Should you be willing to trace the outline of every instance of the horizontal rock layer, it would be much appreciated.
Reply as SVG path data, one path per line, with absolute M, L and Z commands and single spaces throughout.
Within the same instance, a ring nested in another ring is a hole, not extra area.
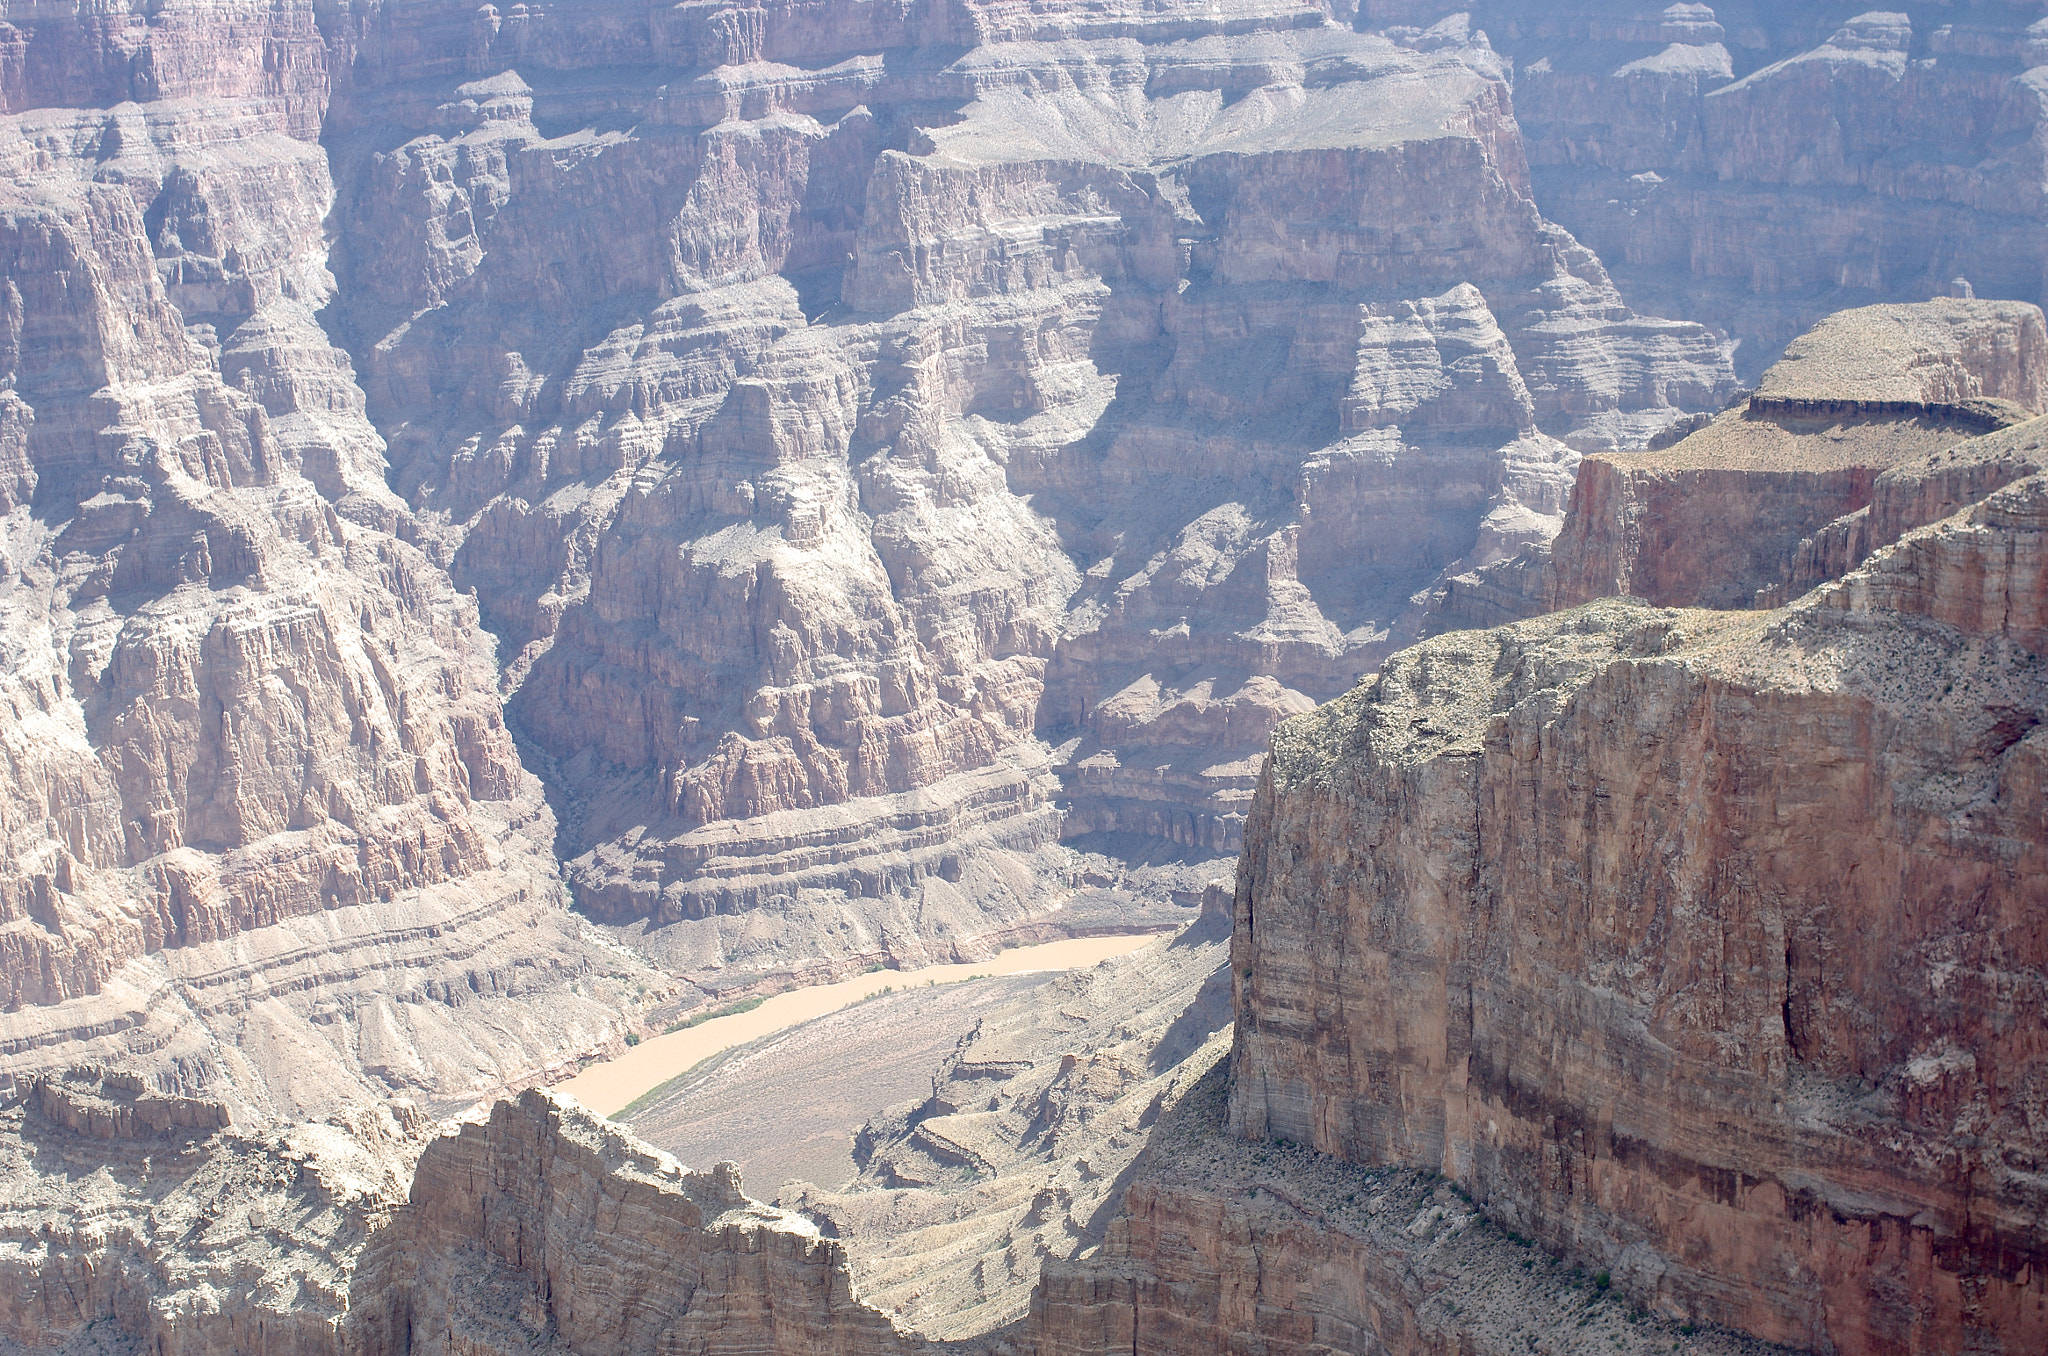
M 2041 897 L 2041 658 L 2042 480 L 2036 475 L 1875 555 L 1862 569 L 1787 610 L 1745 616 L 1602 604 L 1500 631 L 1444 637 L 1411 650 L 1350 696 L 1280 730 L 1241 873 L 1236 951 L 1240 1012 L 1230 1115 L 1243 1133 L 1301 1141 L 1361 1163 L 1423 1165 L 1459 1181 L 1493 1217 L 1602 1268 L 1637 1299 L 1796 1345 L 1846 1351 L 2034 1348 L 2048 1332 L 2048 1301 L 2039 1280 L 2048 1205 L 2033 1189 Z
M 1993 474 L 2011 459 L 1993 450 L 2035 435 L 1985 436 L 2026 421 L 2048 404 L 2048 336 L 2037 308 L 2008 302 L 1951 301 L 1853 309 L 1830 318 L 1793 343 L 1746 402 L 1706 421 L 1666 447 L 1589 457 L 1581 465 L 1558 537 L 1505 561 L 1451 579 L 1432 602 L 1431 631 L 1512 621 L 1606 597 L 1630 596 L 1665 606 L 1741 607 L 1778 604 L 1857 565 L 1871 550 L 1986 494 L 2021 473 Z M 1902 517 L 1900 485 L 1931 475 L 1956 457 L 1984 467 L 1964 498 L 1940 498 L 1911 518 Z M 1880 493 L 1887 499 L 1879 538 L 1869 536 L 1870 505 Z
M 409 1206 L 368 1245 L 354 1282 L 348 1349 L 365 1353 L 527 1351 L 540 1342 L 589 1353 L 654 1351 L 891 1353 L 924 1349 L 854 1295 L 843 1245 L 821 1237 L 809 1221 L 747 1199 L 730 1165 L 694 1173 L 574 1105 L 530 1092 L 497 1106 L 489 1121 L 430 1144 L 413 1177 Z

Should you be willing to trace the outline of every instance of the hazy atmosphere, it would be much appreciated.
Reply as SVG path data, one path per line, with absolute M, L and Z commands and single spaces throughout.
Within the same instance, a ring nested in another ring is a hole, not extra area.
M 2037 1356 L 2048 1348 L 2048 3 L 1936 0 L 1889 12 L 1826 4 L 1318 0 L 0 0 L 0 1187 L 0 1356 L 1644 1356 L 1648 1353 Z

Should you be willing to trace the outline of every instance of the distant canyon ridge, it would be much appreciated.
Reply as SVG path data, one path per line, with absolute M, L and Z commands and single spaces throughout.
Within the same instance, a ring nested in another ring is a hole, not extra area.
M 449 1108 L 617 1045 L 632 1022 L 715 991 L 977 954 L 1004 940 L 1128 922 L 1164 902 L 1117 863 L 1237 852 L 1270 735 L 1458 611 L 1524 616 L 1583 459 L 1674 438 L 1729 405 L 1808 324 L 1847 305 L 1963 294 L 2038 303 L 2048 267 L 2048 31 L 2027 6 L 1443 5 L 1294 0 L 793 0 L 505 5 L 192 0 L 143 6 L 0 5 L 0 977 L 0 1070 L 16 1081 L 93 1056 L 265 1121 L 401 1093 Z

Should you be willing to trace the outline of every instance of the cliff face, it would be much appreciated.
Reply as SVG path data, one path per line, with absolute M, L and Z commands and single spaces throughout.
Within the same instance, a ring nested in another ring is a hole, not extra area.
M 1539 197 L 1549 214 L 1601 254 L 1639 303 L 1706 320 L 1742 340 L 1736 363 L 1748 381 L 1792 338 L 1823 315 L 1853 305 L 1954 295 L 1960 278 L 1980 295 L 2043 300 L 2044 70 L 2048 33 L 2027 5 L 1902 4 L 1861 14 L 1852 7 L 1731 2 L 1646 7 L 1596 0 L 1544 6 L 1367 0 L 1363 22 L 1421 30 L 1461 9 L 1517 64 L 1516 104 Z
M 541 900 L 554 850 L 588 914 L 637 931 L 674 972 L 747 981 L 889 958 L 907 964 L 1032 931 L 1067 892 L 1061 834 L 1133 829 L 1209 853 L 1233 847 L 1271 725 L 1341 690 L 1413 628 L 1411 597 L 1450 565 L 1505 555 L 1553 531 L 1579 451 L 1639 441 L 1730 386 L 1728 357 L 1701 326 L 1632 313 L 1595 257 L 1537 211 L 1501 60 L 1480 40 L 1412 45 L 1348 30 L 1356 7 L 1264 0 L 1229 5 L 781 4 L 754 6 L 182 5 L 86 15 L 16 7 L 0 38 L 0 166 L 9 198 L 0 485 L 24 648 L 12 671 L 69 734 L 24 725 L 23 824 L 50 793 L 106 812 L 65 832 L 123 844 L 70 858 L 160 876 L 147 918 L 96 925 L 90 944 L 17 938 L 18 1002 L 49 1005 L 92 994 L 127 958 L 305 915 L 457 887 Z M 174 653 L 184 638 L 284 624 L 263 640 L 253 658 Z M 528 738 L 568 826 L 558 841 L 498 711 Z M 102 594 L 125 640 L 96 622 L 88 661 L 71 638 Z M 47 914 L 52 865 L 13 890 Z M 280 655 L 307 681 L 264 686 Z
M 1043 1356 L 1254 1351 L 1291 1356 L 1333 1351 L 1498 1356 L 1536 1351 L 1584 1356 L 1687 1351 L 1727 1356 L 1780 1356 L 1787 1350 L 1732 1333 L 1646 1314 L 1587 1271 L 1557 1262 L 1520 1236 L 1488 1223 L 1456 1186 L 1425 1170 L 1359 1167 L 1301 1147 L 1246 1142 L 1225 1131 L 1225 1068 L 1219 1064 L 1174 1105 L 1154 1133 L 1101 1248 L 1080 1261 L 1048 1261 L 1019 1344 Z
M 1838 583 L 1778 613 L 1711 615 L 1612 602 L 1499 631 L 1427 641 L 1347 697 L 1279 731 L 1241 872 L 1234 965 L 1240 1006 L 1230 1121 L 1242 1133 L 1298 1141 L 1361 1163 L 1425 1165 L 1459 1182 L 1493 1217 L 1602 1268 L 1639 1300 L 1800 1346 L 1847 1351 L 2034 1350 L 2048 1335 L 2042 1200 L 2033 1187 L 2042 890 L 2042 506 L 2048 488 L 2036 475 L 1896 544 Z
M 858 6 L 836 24 L 798 4 L 725 15 L 686 41 L 725 64 L 627 88 L 541 74 L 549 58 L 455 88 L 430 117 L 388 97 L 390 39 L 365 37 L 344 119 L 356 127 L 343 305 L 402 490 L 446 536 L 457 581 L 474 584 L 520 688 L 512 711 L 556 764 L 575 816 L 571 877 L 583 905 L 608 921 L 650 920 L 677 956 L 736 949 L 747 910 L 799 948 L 920 955 L 930 911 L 982 928 L 1012 926 L 1045 903 L 1016 881 L 1046 870 L 1067 793 L 1066 832 L 1128 828 L 1212 850 L 1233 847 L 1261 741 L 1274 722 L 1338 691 L 1386 650 L 1415 590 L 1453 560 L 1501 553 L 1550 530 L 1578 446 L 1613 446 L 1712 401 L 1729 382 L 1725 358 L 1700 329 L 1631 316 L 1593 258 L 1535 211 L 1498 61 L 1480 44 L 1426 54 L 1325 26 L 1320 8 L 1279 4 L 1089 11 L 972 5 L 890 25 Z M 598 221 L 650 222 L 630 243 L 562 229 L 568 201 Z M 625 28 L 599 45 L 624 63 Z
M 48 709 L 69 734 L 25 734 L 19 819 L 50 797 L 104 808 L 64 834 L 121 838 L 120 852 L 64 850 L 83 867 L 153 872 L 146 905 L 60 903 L 54 857 L 14 883 L 13 917 L 71 909 L 102 918 L 89 942 L 18 936 L 9 981 L 28 1006 L 90 997 L 128 957 L 404 895 L 543 902 L 554 852 L 579 903 L 694 981 L 743 984 L 891 959 L 908 965 L 1033 932 L 1069 891 L 1061 836 L 1131 830 L 1211 853 L 1236 846 L 1270 728 L 1343 689 L 1423 625 L 1417 593 L 1554 533 L 1580 455 L 1627 448 L 1721 403 L 1733 380 L 1724 344 L 1695 322 L 1646 317 L 1539 201 L 1581 208 L 1650 295 L 1678 303 L 1664 258 L 1611 220 L 1612 175 L 1673 168 L 1644 222 L 1684 218 L 1690 272 L 1809 305 L 1819 284 L 1765 267 L 1817 251 L 1724 214 L 1697 230 L 1679 193 L 1724 205 L 1738 183 L 1835 194 L 1865 235 L 1934 203 L 2000 267 L 2029 256 L 1990 223 L 2033 131 L 2002 20 L 1840 24 L 1807 11 L 1624 17 L 1604 4 L 1479 16 L 1500 41 L 1420 5 L 1012 3 L 474 7 L 436 2 L 353 6 L 189 4 L 90 15 L 16 6 L 0 36 L 0 157 L 11 205 L 0 466 L 10 577 L 20 576 L 22 722 Z M 260 696 L 265 660 L 177 657 L 168 634 L 209 636 L 233 606 L 325 620 L 261 643 L 319 678 Z M 1899 90 L 1919 91 L 1898 133 L 2004 147 L 1964 175 L 1916 162 L 1879 172 L 1854 121 Z M 129 640 L 71 640 L 102 585 L 70 582 L 135 532 L 103 589 Z M 383 659 L 387 733 L 345 676 L 397 625 L 409 638 Z M 1815 540 L 1869 488 L 1856 471 L 1785 533 Z M 557 838 L 497 711 L 524 734 L 565 818 Z M 528 1070 L 617 1031 L 593 1008 L 573 1040 L 510 1061 Z
M 682 1350 L 712 1353 L 893 1353 L 925 1349 L 854 1295 L 843 1246 L 820 1236 L 810 1221 L 748 1200 L 729 1164 L 696 1174 L 574 1105 L 532 1091 L 496 1107 L 489 1121 L 433 1142 L 419 1160 L 408 1205 L 370 1244 L 354 1277 L 348 1350 L 370 1353 L 443 1352 L 475 1356 L 531 1350 L 536 1344 L 594 1354 Z
M 1559 534 L 1516 557 L 1454 578 L 1433 602 L 1432 630 L 1516 620 L 1606 597 L 1634 596 L 1662 606 L 1733 608 L 1778 604 L 1846 571 L 1904 531 L 1937 520 L 2023 474 L 2025 462 L 1998 451 L 2020 434 L 1988 434 L 2024 422 L 2048 405 L 2048 337 L 2038 308 L 2021 303 L 1945 300 L 1855 309 L 1830 317 L 1791 345 L 1747 399 L 1666 447 L 1588 457 L 1581 463 Z M 1962 478 L 1956 459 L 1979 470 Z M 1925 493 L 1904 489 L 1926 480 Z
M 44 107 L 0 117 L 0 267 L 9 300 L 0 323 L 0 510 L 0 711 L 7 756 L 0 800 L 1 1073 L 17 1079 L 86 1055 L 146 1061 L 170 1087 L 228 1096 L 249 1116 L 297 1115 L 398 1086 L 441 1097 L 474 1096 L 600 1042 L 617 1027 L 609 1004 L 567 994 L 568 980 L 622 969 L 579 941 L 557 902 L 550 814 L 514 750 L 497 695 L 491 640 L 438 564 L 397 532 L 407 514 L 382 481 L 383 451 L 347 358 L 313 315 L 333 294 L 321 226 L 335 195 L 318 136 L 329 75 L 310 9 L 264 7 L 10 28 L 5 102 L 140 99 L 110 108 Z M 552 990 L 567 1021 L 554 1029 L 514 996 Z

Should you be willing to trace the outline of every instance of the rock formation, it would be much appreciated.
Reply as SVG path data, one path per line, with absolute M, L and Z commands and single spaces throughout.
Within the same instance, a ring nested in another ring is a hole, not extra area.
M 899 1349 L 987 1330 L 1041 1348 L 1527 1349 L 1526 1315 L 1626 1349 L 1705 1320 L 1810 1349 L 2041 1347 L 2038 1059 L 2042 409 L 2045 29 L 2010 3 L 1851 14 L 1818 6 L 1313 0 L 773 0 L 484 5 L 448 0 L 198 0 L 71 7 L 0 2 L 0 1148 L 20 1207 L 0 1238 L 0 1335 L 25 1346 L 180 1350 Z M 1141 906 L 1068 841 L 1245 858 L 1230 1126 L 1312 1149 L 1219 1141 L 1216 1074 L 1150 1061 L 1200 958 L 985 1032 L 867 1146 L 877 1191 L 805 1198 L 839 1244 L 536 1093 L 417 1153 L 429 1121 L 608 1049 L 655 1010 L 871 965 L 962 958 L 1066 926 L 1125 926 Z M 1556 619 L 1432 641 L 1339 696 L 1426 628 L 1514 619 L 1614 595 Z M 1609 1276 L 1613 1293 L 1572 1288 L 1501 1226 Z M 944 1174 L 966 1171 L 987 1218 L 964 1222 Z M 1795 333 L 1851 303 L 1731 406 Z
M 2038 308 L 2026 304 L 1952 300 L 1854 309 L 1830 317 L 1791 345 L 1750 396 L 1666 447 L 1590 456 L 1581 463 L 1560 534 L 1505 561 L 1452 578 L 1433 602 L 1430 631 L 1498 624 L 1613 596 L 1637 597 L 1664 606 L 1730 608 L 1777 604 L 1853 567 L 1871 551 L 2024 473 L 2017 469 L 1908 518 L 1887 506 L 1879 538 L 1859 537 L 1880 482 L 1890 506 L 1900 485 L 1955 457 L 2004 466 L 2009 457 L 1969 449 L 1982 434 L 2024 422 L 2048 407 L 2048 335 Z
M 1210 887 L 1203 916 L 1175 937 L 1123 958 L 1052 979 L 1042 989 L 983 1018 L 932 1075 L 930 1096 L 870 1120 L 855 1141 L 859 1175 L 840 1191 L 807 1184 L 786 1187 L 776 1198 L 844 1241 L 861 1293 L 902 1327 L 931 1338 L 962 1341 L 1013 1328 L 1026 1316 L 1044 1263 L 1069 1261 L 1097 1250 L 1123 1207 L 1123 1194 L 1159 1120 L 1225 1054 L 1230 1019 L 1227 983 L 1222 973 L 1229 932 L 1229 891 L 1219 883 Z
M 1785 1348 L 1643 1312 L 1614 1290 L 1611 1277 L 1559 1262 L 1519 1235 L 1488 1223 L 1468 1195 L 1432 1172 L 1389 1168 L 1366 1170 L 1297 1145 L 1250 1144 L 1225 1130 L 1225 1070 L 1219 1064 L 1177 1101 L 1155 1131 L 1102 1248 L 1079 1262 L 1048 1261 L 1017 1344 L 1039 1356 L 1098 1356 L 1256 1350 L 1280 1356 L 1338 1351 L 1510 1356 L 1514 1353 L 1667 1353 L 1674 1349 L 1720 1356 L 1783 1356 Z
M 1487 560 L 1553 529 L 1577 447 L 1617 446 L 1715 402 L 1731 382 L 1725 357 L 1701 328 L 1631 315 L 1592 256 L 1542 218 L 1530 197 L 1500 63 L 1481 43 L 1429 54 L 1329 27 L 1319 6 L 1273 2 L 1212 20 L 1201 6 L 1113 7 L 1086 21 L 1049 10 L 970 5 L 888 22 L 861 6 L 832 26 L 806 5 L 680 11 L 686 32 L 644 35 L 658 49 L 716 54 L 629 89 L 552 71 L 546 42 L 490 58 L 518 70 L 449 84 L 432 112 L 390 96 L 429 19 L 402 13 L 356 50 L 342 312 L 401 491 L 425 517 L 506 646 L 515 719 L 545 754 L 571 809 L 570 880 L 595 917 L 633 923 L 683 967 L 746 948 L 764 934 L 827 959 L 923 955 L 926 915 L 1000 930 L 1044 908 L 1050 847 L 1064 831 L 1137 830 L 1213 851 L 1233 848 L 1262 741 L 1274 722 L 1340 690 L 1387 650 L 1414 593 L 1454 560 Z M 575 64 L 645 59 L 636 21 L 580 35 Z M 649 222 L 630 246 L 561 230 L 572 199 L 595 221 Z
M 22 808 L 62 785 L 109 807 L 80 749 L 122 785 L 121 852 L 70 854 L 84 866 L 155 872 L 169 936 L 191 909 L 220 911 L 229 930 L 406 891 L 484 896 L 546 909 L 549 854 L 590 916 L 625 928 L 671 970 L 707 983 L 905 963 L 1028 934 L 1061 903 L 1060 838 L 1097 829 L 1148 834 L 1209 853 L 1233 847 L 1272 725 L 1343 689 L 1413 628 L 1411 597 L 1454 563 L 1479 564 L 1553 532 L 1578 452 L 1627 444 L 1709 407 L 1730 386 L 1721 345 L 1700 326 L 1632 312 L 1598 260 L 1537 210 L 1512 113 L 1507 68 L 1482 40 L 1405 44 L 1332 24 L 1355 17 L 1306 0 L 1060 6 L 244 6 L 230 0 L 101 18 L 18 11 L 0 36 L 16 355 L 0 416 L 0 482 L 26 648 L 13 671 L 59 713 L 84 672 L 71 635 L 101 591 L 128 629 L 120 643 L 94 632 L 94 656 L 142 645 L 140 592 L 205 580 L 150 614 L 148 635 L 210 635 L 228 592 L 252 615 L 308 616 L 332 639 L 264 641 L 330 677 L 267 705 L 251 672 L 183 674 L 181 659 L 134 691 L 76 694 L 96 724 L 32 755 Z M 19 1000 L 32 1006 L 103 987 L 114 966 L 160 947 L 155 924 L 97 927 L 87 955 L 28 935 Z M 296 871 L 264 904 L 198 900 L 217 859 L 292 832 L 299 866 L 225 869 L 229 895 L 264 872 Z M 385 703 L 406 706 L 403 738 L 358 719 L 357 638 L 401 626 Z M 557 839 L 498 710 L 509 711 L 566 816 Z M 221 684 L 254 704 L 214 725 L 163 704 L 189 686 L 203 711 Z M 275 738 L 284 754 L 246 789 L 225 778 Z M 116 753 L 117 726 L 166 742 Z M 120 556 L 104 585 L 66 574 Z M 176 810 L 186 781 L 222 804 Z
M 1874 555 L 1858 571 L 1779 612 L 1711 614 L 1612 601 L 1499 631 L 1444 636 L 1410 650 L 1351 695 L 1279 731 L 1240 877 L 1234 960 L 1240 1005 L 1230 1119 L 1241 1133 L 1300 1141 L 1359 1163 L 1423 1165 L 1457 1181 L 1491 1216 L 1611 1275 L 1638 1301 L 1813 1350 L 2036 1350 L 2048 1337 L 2046 1199 L 2037 1191 L 2042 875 L 2043 549 L 2048 480 L 2034 474 Z
M 84 1352 L 139 1349 L 192 1352 L 272 1352 L 292 1356 L 333 1356 L 342 1351 L 352 1275 L 369 1237 L 403 1204 L 424 1120 L 409 1102 L 355 1109 L 330 1120 L 253 1133 L 227 1127 L 221 1103 L 155 1094 L 113 1071 L 83 1066 L 37 1080 L 24 1099 L 0 1114 L 0 1330 L 13 1350 Z
M 1593 0 L 1534 6 L 1507 0 L 1465 6 L 1442 0 L 1364 0 L 1364 22 L 1438 41 L 1476 24 L 1516 66 L 1515 106 L 1544 211 L 1597 251 L 1638 306 L 1707 321 L 1739 341 L 1735 362 L 1751 381 L 1790 339 L 1827 313 L 1867 303 L 1974 294 L 2041 302 L 2048 265 L 2043 169 L 2048 140 L 2048 30 L 2030 5 L 1910 3 L 1858 14 L 1852 6 L 1754 3 L 1639 5 Z
M 893 1353 L 923 1349 L 853 1294 L 843 1245 L 821 1237 L 810 1221 L 747 1199 L 730 1164 L 695 1173 L 576 1106 L 533 1090 L 496 1106 L 489 1121 L 433 1142 L 419 1160 L 408 1207 L 372 1242 L 356 1275 L 348 1349 L 365 1353 L 514 1353 L 545 1346 L 582 1353 L 676 1350 L 712 1353 Z
M 17 1080 L 86 1055 L 143 1062 L 165 1089 L 228 1097 L 250 1115 L 296 1117 L 407 1087 L 429 1097 L 473 1099 L 617 1036 L 626 985 L 646 971 L 588 946 L 562 910 L 551 853 L 552 818 L 505 728 L 489 637 L 436 562 L 410 541 L 348 358 L 321 331 L 314 312 L 334 294 L 320 224 L 335 196 L 318 137 L 328 73 L 309 9 L 222 8 L 13 32 L 6 103 L 140 98 L 108 108 L 36 108 L 0 117 L 0 274 L 5 277 L 0 414 L 1 737 L 8 751 L 0 797 L 1 1072 Z M 550 994 L 547 1018 L 525 1000 Z M 111 65 L 130 81 L 100 86 Z
M 1171 943 L 1057 981 L 1058 995 L 985 1021 L 940 1068 L 929 1101 L 881 1118 L 863 1133 L 864 1188 L 835 1193 L 791 1188 L 776 1210 L 739 1197 L 729 1165 L 700 1174 L 536 1092 L 427 1150 L 408 1206 L 361 1252 L 344 1332 L 363 1356 L 410 1350 L 520 1351 L 542 1342 L 577 1351 L 743 1350 L 930 1350 L 1058 1353 L 1268 1351 L 1662 1352 L 1681 1342 L 1688 1351 L 1766 1356 L 1783 1349 L 1641 1313 L 1603 1278 L 1560 1262 L 1482 1217 L 1471 1200 L 1434 1174 L 1399 1168 L 1367 1170 L 1301 1147 L 1249 1143 L 1224 1130 L 1224 973 L 1212 971 L 1230 896 L 1218 888 L 1212 918 Z

